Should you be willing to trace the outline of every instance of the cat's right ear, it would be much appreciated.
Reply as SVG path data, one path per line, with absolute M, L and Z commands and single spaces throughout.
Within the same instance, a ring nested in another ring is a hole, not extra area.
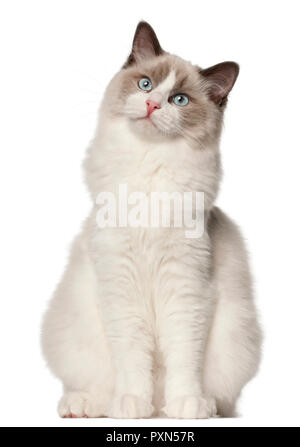
M 133 41 L 132 50 L 126 62 L 122 68 L 126 68 L 133 64 L 137 62 L 154 56 L 158 56 L 164 53 L 163 49 L 161 47 L 157 37 L 152 27 L 145 21 L 141 21 L 138 25 L 136 29 Z

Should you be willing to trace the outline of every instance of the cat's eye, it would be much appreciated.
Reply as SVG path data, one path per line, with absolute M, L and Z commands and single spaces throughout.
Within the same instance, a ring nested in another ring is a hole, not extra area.
M 172 99 L 174 103 L 175 104 L 178 106 L 185 106 L 189 103 L 189 99 L 187 95 L 183 94 L 178 94 L 174 96 L 173 97 Z
M 142 78 L 138 83 L 140 89 L 148 92 L 152 90 L 152 84 L 149 78 Z

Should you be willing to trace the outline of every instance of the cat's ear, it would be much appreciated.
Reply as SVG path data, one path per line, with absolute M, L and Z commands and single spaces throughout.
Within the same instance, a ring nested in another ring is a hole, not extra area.
M 209 81 L 208 85 L 208 89 L 209 95 L 212 101 L 218 105 L 222 106 L 226 103 L 228 95 L 232 89 L 238 76 L 239 72 L 239 65 L 234 62 L 224 62 L 213 66 L 206 69 L 201 69 L 199 73 Z
M 133 41 L 132 47 L 132 51 L 123 67 L 126 68 L 140 60 L 155 56 L 158 56 L 164 53 L 161 47 L 157 37 L 152 27 L 145 21 L 141 21 L 138 25 L 136 29 Z

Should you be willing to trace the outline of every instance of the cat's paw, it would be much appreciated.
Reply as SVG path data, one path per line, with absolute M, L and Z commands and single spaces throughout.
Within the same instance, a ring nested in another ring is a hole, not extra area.
M 149 418 L 153 413 L 153 406 L 141 398 L 137 396 L 127 394 L 119 397 L 115 396 L 112 402 L 109 410 L 107 415 L 110 417 L 119 419 L 126 418 L 130 419 L 143 418 Z
M 91 397 L 88 393 L 78 392 L 70 392 L 65 394 L 61 399 L 58 405 L 58 412 L 60 417 L 65 418 L 92 418 L 103 417 L 104 412 L 101 404 L 98 399 L 95 399 L 95 397 Z
M 210 398 L 199 397 L 189 396 L 182 396 L 184 397 L 179 397 L 173 400 L 166 405 L 164 409 L 165 414 L 170 418 L 187 419 L 205 419 L 213 417 L 216 417 L 217 412 L 215 400 Z

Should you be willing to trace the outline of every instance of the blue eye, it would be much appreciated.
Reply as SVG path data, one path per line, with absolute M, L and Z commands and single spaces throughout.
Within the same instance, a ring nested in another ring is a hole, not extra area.
M 138 83 L 138 84 L 140 88 L 141 89 L 145 91 L 151 91 L 152 89 L 152 84 L 150 80 L 151 79 L 146 78 L 142 78 Z
M 189 103 L 189 99 L 187 95 L 183 94 L 180 94 L 176 95 L 172 98 L 174 103 L 179 106 L 185 106 Z

